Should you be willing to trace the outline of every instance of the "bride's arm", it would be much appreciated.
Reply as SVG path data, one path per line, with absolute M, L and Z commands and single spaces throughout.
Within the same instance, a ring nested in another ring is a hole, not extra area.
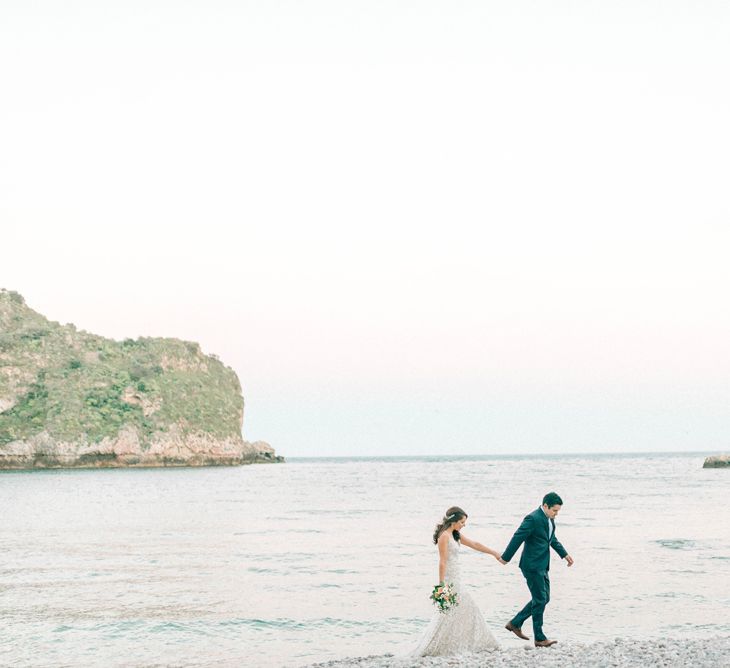
M 460 540 L 461 544 L 465 545 L 477 551 L 482 552 L 499 559 L 500 555 L 498 552 L 478 542 L 470 540 L 461 533 Z
M 444 582 L 446 566 L 448 557 L 448 548 L 447 544 L 449 539 L 451 539 L 451 534 L 446 532 L 445 532 L 440 535 L 438 542 L 439 558 L 439 584 Z

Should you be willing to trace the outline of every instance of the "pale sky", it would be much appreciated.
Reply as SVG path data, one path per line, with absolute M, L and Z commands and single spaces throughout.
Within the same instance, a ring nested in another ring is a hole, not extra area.
M 265 1 L 3 2 L 0 6 L 0 286 L 21 292 L 31 307 L 55 320 L 110 337 L 169 336 L 198 341 L 239 373 L 246 402 L 244 437 L 267 440 L 284 456 L 730 450 L 730 85 L 730 5 L 726 2 L 598 2 Z

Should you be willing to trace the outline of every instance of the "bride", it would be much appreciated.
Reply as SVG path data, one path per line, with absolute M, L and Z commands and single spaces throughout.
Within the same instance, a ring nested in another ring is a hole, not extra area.
M 437 525 L 433 537 L 434 543 L 438 546 L 439 556 L 439 584 L 452 584 L 457 594 L 458 604 L 444 612 L 436 611 L 426 631 L 414 650 L 409 653 L 409 657 L 440 656 L 469 652 L 497 649 L 499 645 L 487 627 L 480 611 L 470 595 L 465 591 L 461 582 L 459 560 L 459 552 L 462 545 L 490 555 L 499 561 L 500 553 L 466 537 L 460 532 L 466 524 L 467 515 L 460 507 L 452 507 L 447 510 L 442 522 Z

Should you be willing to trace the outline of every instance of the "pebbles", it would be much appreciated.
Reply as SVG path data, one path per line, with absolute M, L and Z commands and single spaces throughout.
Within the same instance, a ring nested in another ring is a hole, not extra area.
M 515 648 L 445 657 L 423 657 L 412 661 L 388 655 L 353 658 L 314 664 L 308 668 L 487 668 L 647 668 L 651 667 L 676 668 L 690 666 L 694 668 L 730 668 L 730 637 L 716 637 L 707 639 L 679 639 L 637 640 L 617 638 L 613 641 L 584 644 L 561 642 L 550 648 L 536 648 L 531 644 L 526 644 L 521 648 Z

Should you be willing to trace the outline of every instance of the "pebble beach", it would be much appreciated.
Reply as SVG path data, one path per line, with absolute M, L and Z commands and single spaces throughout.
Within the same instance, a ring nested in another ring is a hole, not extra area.
M 388 655 L 363 657 L 312 664 L 309 668 L 484 668 L 570 668 L 575 667 L 608 668 L 688 667 L 697 668 L 730 668 L 730 637 L 715 637 L 706 639 L 679 639 L 633 640 L 617 638 L 611 641 L 582 644 L 569 642 L 559 643 L 550 648 L 538 648 L 526 643 L 522 647 L 444 657 L 425 657 L 414 660 L 407 660 Z

